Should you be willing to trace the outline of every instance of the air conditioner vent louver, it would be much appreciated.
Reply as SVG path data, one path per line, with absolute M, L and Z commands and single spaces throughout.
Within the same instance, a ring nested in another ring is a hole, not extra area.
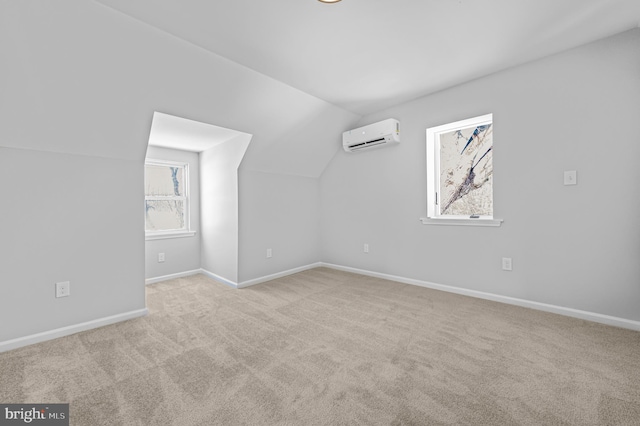
M 382 144 L 386 142 L 386 138 L 380 138 L 371 141 L 355 143 L 348 146 L 351 150 L 360 149 L 366 148 L 371 146 L 376 145 Z
M 383 121 L 349 131 L 343 133 L 343 147 L 347 152 L 351 152 L 400 143 L 400 133 L 399 122 L 394 119 L 388 119 Z

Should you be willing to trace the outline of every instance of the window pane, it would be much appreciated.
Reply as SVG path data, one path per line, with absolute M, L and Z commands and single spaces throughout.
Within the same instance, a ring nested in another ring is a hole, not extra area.
M 493 171 L 492 158 L 492 124 L 473 126 L 440 134 L 440 201 L 441 215 L 462 215 L 466 216 L 477 215 L 493 215 L 492 175 Z
M 179 166 L 145 165 L 145 190 L 147 196 L 180 196 L 184 195 L 184 168 Z
M 185 228 L 184 213 L 184 202 L 181 200 L 160 200 L 147 200 L 145 203 L 146 231 L 176 230 Z

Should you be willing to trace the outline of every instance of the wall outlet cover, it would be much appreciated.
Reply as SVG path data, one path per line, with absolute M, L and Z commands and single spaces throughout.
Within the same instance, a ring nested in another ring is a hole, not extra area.
M 68 281 L 64 282 L 59 282 L 55 284 L 56 294 L 56 298 L 65 297 L 71 296 L 70 295 L 70 283 L 71 282 Z

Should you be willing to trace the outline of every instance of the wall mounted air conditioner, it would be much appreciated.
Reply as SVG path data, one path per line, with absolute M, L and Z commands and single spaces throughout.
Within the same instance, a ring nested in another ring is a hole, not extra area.
M 400 136 L 399 121 L 394 119 L 388 119 L 379 122 L 345 132 L 343 134 L 343 147 L 345 151 L 352 152 L 396 144 L 400 142 Z

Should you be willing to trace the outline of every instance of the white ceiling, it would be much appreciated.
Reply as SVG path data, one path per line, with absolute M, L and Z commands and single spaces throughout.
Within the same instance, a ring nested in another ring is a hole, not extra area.
M 201 47 L 345 109 L 363 115 L 519 64 L 636 27 L 640 24 L 640 0 L 346 0 L 328 5 L 314 0 L 136 0 L 97 0 L 103 4 Z
M 243 133 L 234 130 L 171 115 L 158 112 L 154 112 L 148 145 L 153 146 L 197 152 L 205 151 L 212 147 L 235 138 Z

